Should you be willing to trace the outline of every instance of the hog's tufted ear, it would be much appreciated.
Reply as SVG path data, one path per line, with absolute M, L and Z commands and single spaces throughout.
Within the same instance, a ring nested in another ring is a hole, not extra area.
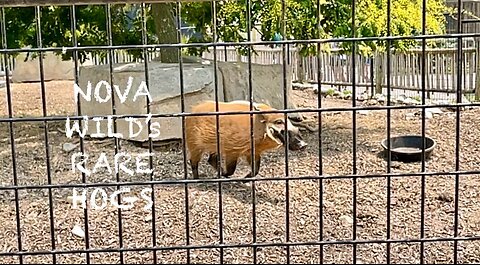
M 262 123 L 265 123 L 266 121 L 266 119 L 264 115 L 266 114 L 262 113 L 258 113 L 260 114 L 255 114 L 257 115 L 257 119 Z M 261 111 L 261 109 L 257 106 L 259 105 L 254 104 L 253 106 L 253 110 L 256 111 Z

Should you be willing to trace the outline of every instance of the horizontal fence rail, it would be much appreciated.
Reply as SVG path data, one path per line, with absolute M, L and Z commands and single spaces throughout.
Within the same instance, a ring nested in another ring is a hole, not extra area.
M 392 19 L 402 16 L 392 0 L 379 7 L 374 2 L 326 3 L 319 1 L 243 1 L 38 0 L 0 0 L 0 95 L 0 236 L 0 262 L 7 264 L 35 263 L 216 263 L 334 263 L 480 263 L 480 231 L 480 172 L 478 140 L 480 135 L 479 32 L 463 29 L 464 12 L 454 12 L 444 34 L 426 35 L 426 6 L 408 6 L 407 10 L 423 10 L 416 36 L 392 36 Z M 332 12 L 331 19 L 341 16 L 352 23 L 339 30 L 351 37 L 324 39 L 320 35 L 304 40 L 291 39 L 290 24 L 302 22 L 320 32 L 324 22 L 316 20 L 322 12 Z M 383 37 L 360 37 L 356 18 L 367 3 L 368 12 L 386 12 Z M 192 8 L 185 14 L 200 25 L 213 42 L 184 43 L 183 8 Z M 245 41 L 224 43 L 219 41 L 232 13 L 246 24 Z M 260 41 L 253 35 L 254 22 L 264 21 L 280 33 L 279 41 Z M 386 52 L 363 56 L 355 44 L 367 40 L 387 42 Z M 400 51 L 388 48 L 401 39 L 416 40 L 415 47 Z M 59 39 L 52 48 L 45 44 L 53 31 L 72 42 L 63 48 Z M 8 47 L 22 37 L 17 32 L 32 33 L 30 47 Z M 118 35 L 134 26 L 131 44 L 116 45 Z M 299 45 L 310 43 L 318 54 L 301 57 Z M 351 54 L 335 47 L 337 41 L 354 43 Z M 476 11 L 476 4 L 449 1 L 449 5 Z M 209 47 L 197 57 L 187 55 L 187 49 L 195 47 Z M 119 14 L 137 18 L 129 27 L 119 20 Z M 69 61 L 50 56 L 54 51 L 73 56 Z M 94 32 L 85 45 L 78 42 L 90 30 Z M 179 42 L 163 43 L 170 33 Z M 10 14 L 10 7 L 31 7 Z M 101 9 L 81 9 L 80 5 L 95 5 Z M 127 54 L 126 50 L 136 50 L 144 57 Z M 271 5 L 268 14 L 259 13 L 265 5 Z M 93 41 L 103 33 L 105 44 Z M 157 14 L 162 20 L 148 19 L 148 14 Z M 183 5 L 188 2 L 202 2 L 192 6 Z M 88 55 L 85 63 L 80 60 L 82 54 Z M 118 9 L 116 4 L 131 4 Z M 410 161 L 400 159 L 403 153 Z

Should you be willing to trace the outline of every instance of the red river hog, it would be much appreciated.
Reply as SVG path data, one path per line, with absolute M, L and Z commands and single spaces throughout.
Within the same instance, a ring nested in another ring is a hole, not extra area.
M 287 130 L 289 140 L 287 144 L 289 149 L 293 151 L 304 149 L 307 145 L 302 139 L 299 129 L 291 123 L 287 117 L 287 125 L 283 113 L 255 113 L 253 117 L 254 161 L 255 161 L 254 170 L 244 177 L 247 178 L 255 177 L 259 173 L 261 156 L 264 152 L 280 148 L 286 144 L 285 130 Z M 249 114 L 231 114 L 225 115 L 219 114 L 219 133 L 220 153 L 225 161 L 226 169 L 221 168 L 220 173 L 223 177 L 229 177 L 234 174 L 239 158 L 244 157 L 252 167 L 251 138 L 251 122 Z M 208 162 L 216 171 L 218 161 L 216 119 L 216 115 L 206 115 L 202 116 L 186 116 L 185 121 L 186 145 L 188 152 L 188 156 L 194 179 L 199 179 L 198 166 L 204 152 L 209 155 Z M 250 101 L 237 100 L 235 101 L 218 103 L 219 112 L 231 112 L 250 111 Z M 216 112 L 216 101 L 204 101 L 192 107 L 191 113 Z M 276 110 L 266 104 L 260 103 L 253 103 L 253 110 L 258 111 Z

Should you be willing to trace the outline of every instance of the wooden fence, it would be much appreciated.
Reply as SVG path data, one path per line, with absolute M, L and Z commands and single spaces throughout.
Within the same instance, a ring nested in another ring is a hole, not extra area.
M 352 67 L 352 59 L 351 55 L 342 56 L 338 50 L 332 49 L 329 53 L 325 52 L 320 55 L 320 80 L 322 84 L 351 86 L 353 82 L 353 76 L 355 76 L 355 82 L 357 87 L 369 88 L 368 92 L 382 93 L 387 86 L 387 54 L 382 54 L 369 59 L 359 55 L 355 55 L 355 68 Z M 426 48 L 425 53 L 425 88 L 427 92 L 448 93 L 456 93 L 457 81 L 457 48 Z M 392 53 L 390 57 L 390 88 L 396 90 L 422 91 L 422 49 L 412 49 L 407 52 L 399 53 Z M 293 68 L 293 80 L 302 80 L 310 82 L 317 82 L 318 68 L 318 59 L 314 56 L 303 58 L 299 56 L 295 49 L 286 49 L 287 61 Z M 461 81 L 462 81 L 462 94 L 478 93 L 476 78 L 476 74 L 479 70 L 477 54 L 477 48 L 463 48 Z M 256 48 L 257 55 L 252 55 L 252 63 L 265 64 L 283 64 L 283 54 L 281 48 Z M 248 62 L 248 58 L 244 56 L 239 56 L 233 48 L 217 49 L 217 60 L 223 60 Z M 202 56 L 207 59 L 213 59 L 213 52 L 211 51 Z
M 354 75 L 357 87 L 366 89 L 368 93 L 384 93 L 387 86 L 387 69 L 386 64 L 388 55 L 384 54 L 368 59 L 357 54 L 354 70 L 352 66 L 352 59 L 349 55 L 342 57 L 338 50 L 332 49 L 329 53 L 323 52 L 320 56 L 320 71 L 322 84 L 338 86 L 351 86 Z M 432 92 L 443 93 L 455 93 L 457 86 L 457 48 L 428 48 L 425 52 L 425 87 L 429 97 Z M 392 53 L 390 59 L 391 64 L 390 71 L 390 86 L 392 90 L 413 91 L 422 91 L 422 49 L 412 49 L 407 52 L 401 53 Z M 296 81 L 301 80 L 316 83 L 319 69 L 316 56 L 301 58 L 295 48 L 286 48 L 286 62 L 292 66 L 293 74 L 292 79 Z M 465 47 L 463 51 L 462 70 L 461 76 L 462 80 L 462 94 L 476 93 L 475 97 L 480 100 L 480 93 L 479 84 L 476 80 L 476 73 L 480 71 L 477 54 L 479 48 Z M 252 54 L 252 63 L 259 64 L 283 64 L 282 48 L 255 47 L 256 54 Z M 217 61 L 237 61 L 248 62 L 247 56 L 240 56 L 233 47 L 222 47 L 217 49 Z M 142 60 L 134 60 L 132 56 L 120 50 L 114 53 L 114 63 L 142 62 Z M 92 56 L 92 64 L 107 64 L 109 59 Z M 204 53 L 202 58 L 213 60 L 213 48 Z M 159 52 L 149 52 L 149 60 L 159 56 Z M 13 58 L 9 63 L 11 69 L 15 69 L 15 61 Z M 0 67 L 4 70 L 3 59 Z

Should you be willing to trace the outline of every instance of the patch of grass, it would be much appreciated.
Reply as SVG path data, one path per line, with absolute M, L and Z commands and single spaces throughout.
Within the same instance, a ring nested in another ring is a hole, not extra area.
M 331 88 L 327 90 L 326 95 L 333 96 L 334 96 L 334 95 L 336 91 L 335 89 Z

